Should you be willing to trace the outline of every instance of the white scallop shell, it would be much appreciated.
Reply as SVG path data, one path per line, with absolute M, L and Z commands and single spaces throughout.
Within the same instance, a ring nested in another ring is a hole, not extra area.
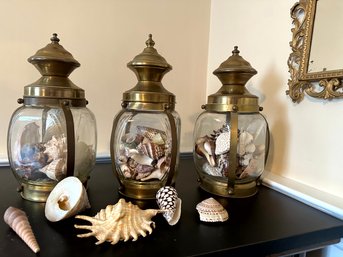
M 69 217 L 73 216 L 89 207 L 90 209 L 90 204 L 88 198 L 86 190 L 80 180 L 77 177 L 71 176 L 64 179 L 57 184 L 48 196 L 45 207 L 45 216 L 49 221 L 56 222 Z
M 156 194 L 156 200 L 158 205 L 160 209 L 165 211 L 167 212 L 163 212 L 163 216 L 167 221 L 169 225 L 175 225 L 179 221 L 181 214 L 181 205 L 182 201 L 181 200 L 178 196 L 176 189 L 170 186 L 166 186 L 159 189 Z
M 230 150 L 230 132 L 223 132 L 225 133 L 221 133 L 217 138 L 215 144 L 216 145 L 215 150 L 215 154 L 218 155 L 226 153 Z
M 197 204 L 196 208 L 199 214 L 200 218 L 201 221 L 208 222 L 223 222 L 227 220 L 228 220 L 228 213 L 224 207 L 217 201 L 213 198 L 211 198 L 213 197 L 206 199 L 201 202 Z

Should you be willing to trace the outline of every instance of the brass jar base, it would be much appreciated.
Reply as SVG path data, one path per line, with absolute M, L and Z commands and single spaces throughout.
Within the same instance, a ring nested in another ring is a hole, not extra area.
M 200 188 L 212 194 L 223 197 L 234 198 L 244 198 L 249 197 L 255 195 L 258 191 L 257 184 L 255 180 L 247 182 L 248 183 L 235 184 L 233 190 L 233 191 L 229 189 L 227 182 L 218 181 L 215 181 L 206 177 L 201 177 L 199 180 L 199 184 Z
M 22 187 L 20 191 L 22 198 L 23 198 L 30 201 L 37 202 L 46 202 L 47 199 L 50 193 L 54 187 L 55 186 L 54 184 L 48 185 L 44 185 L 30 184 L 22 183 Z
M 126 197 L 138 200 L 151 200 L 156 199 L 156 194 L 159 189 L 164 186 L 163 183 L 152 183 L 148 185 L 145 182 L 144 184 L 139 182 L 134 181 L 130 181 L 130 182 L 125 181 L 122 186 L 119 187 L 119 193 Z

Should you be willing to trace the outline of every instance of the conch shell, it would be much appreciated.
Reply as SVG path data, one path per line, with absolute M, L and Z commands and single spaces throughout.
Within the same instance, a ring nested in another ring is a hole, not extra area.
M 122 198 L 114 205 L 109 205 L 104 209 L 101 210 L 93 217 L 82 215 L 77 215 L 75 218 L 88 221 L 93 225 L 75 225 L 75 228 L 90 230 L 91 232 L 77 235 L 78 237 L 83 238 L 93 236 L 97 238 L 96 246 L 106 241 L 111 243 L 113 245 L 117 243 L 121 240 L 125 242 L 132 238 L 132 241 L 136 241 L 140 235 L 144 237 L 148 234 L 151 234 L 155 224 L 151 219 L 153 217 L 158 213 L 162 213 L 163 211 L 156 209 L 141 210 L 138 206 L 126 201 Z
M 158 205 L 161 210 L 167 211 L 163 213 L 163 216 L 167 221 L 169 225 L 175 225 L 179 221 L 181 214 L 181 204 L 182 202 L 180 198 L 178 198 L 178 194 L 175 188 L 174 188 L 170 186 L 166 186 L 159 189 L 156 194 L 156 201 Z
M 216 166 L 214 155 L 214 144 L 213 139 L 207 136 L 205 136 L 197 139 L 195 148 L 196 154 L 197 152 L 200 156 L 204 156 L 207 160 L 210 165 L 214 167 L 215 166 Z
M 80 180 L 77 177 L 71 176 L 64 179 L 57 184 L 48 196 L 45 207 L 45 215 L 48 220 L 52 222 L 56 222 L 69 217 L 73 216 L 89 207 L 90 209 L 90 204 L 88 198 L 86 190 Z
M 8 207 L 4 214 L 4 220 L 22 239 L 32 250 L 32 251 L 36 253 L 40 251 L 40 248 L 33 233 L 31 226 L 29 223 L 28 219 L 24 211 L 21 210 L 13 207 Z

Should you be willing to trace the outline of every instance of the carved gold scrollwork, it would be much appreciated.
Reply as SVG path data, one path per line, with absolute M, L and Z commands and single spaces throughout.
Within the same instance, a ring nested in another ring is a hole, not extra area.
M 303 48 L 304 44 L 305 18 L 305 13 L 306 6 L 304 2 L 297 2 L 291 9 L 291 19 L 292 17 L 294 27 L 291 30 L 293 36 L 290 45 L 292 52 L 289 57 L 288 62 L 289 71 L 290 75 L 290 79 L 288 81 L 289 88 L 285 93 L 290 96 L 293 102 L 300 102 L 303 98 L 304 94 L 303 91 L 304 83 L 299 81 L 300 64 L 302 56 Z
M 306 89 L 306 93 L 311 96 L 314 97 L 326 99 L 338 98 L 342 98 L 343 96 L 343 92 L 337 90 L 342 89 L 342 85 L 341 80 L 337 79 L 338 78 L 334 78 L 332 79 L 326 79 L 320 80 L 318 84 L 322 88 L 324 88 L 320 91 L 316 90 L 314 85 L 309 83 L 309 87 Z
M 289 43 L 292 51 L 289 57 L 288 62 L 290 77 L 288 81 L 288 90 L 286 90 L 286 94 L 291 98 L 293 102 L 299 103 L 304 97 L 305 93 L 311 97 L 329 100 L 335 98 L 343 98 L 343 86 L 342 84 L 343 70 L 325 70 L 318 72 L 308 72 L 309 59 L 314 26 L 315 13 L 316 13 L 317 0 L 298 0 L 300 1 L 294 4 L 290 11 L 293 25 L 292 31 L 292 41 Z

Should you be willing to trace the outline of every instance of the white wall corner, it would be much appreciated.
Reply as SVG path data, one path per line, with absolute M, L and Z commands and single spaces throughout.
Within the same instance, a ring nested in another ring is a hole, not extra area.
M 265 171 L 262 178 L 262 184 L 272 189 L 282 193 L 319 210 L 342 220 L 343 220 L 343 198 L 321 191 L 317 189 L 293 180 L 285 177 L 283 177 L 271 172 Z M 343 249 L 342 245 L 341 248 Z

